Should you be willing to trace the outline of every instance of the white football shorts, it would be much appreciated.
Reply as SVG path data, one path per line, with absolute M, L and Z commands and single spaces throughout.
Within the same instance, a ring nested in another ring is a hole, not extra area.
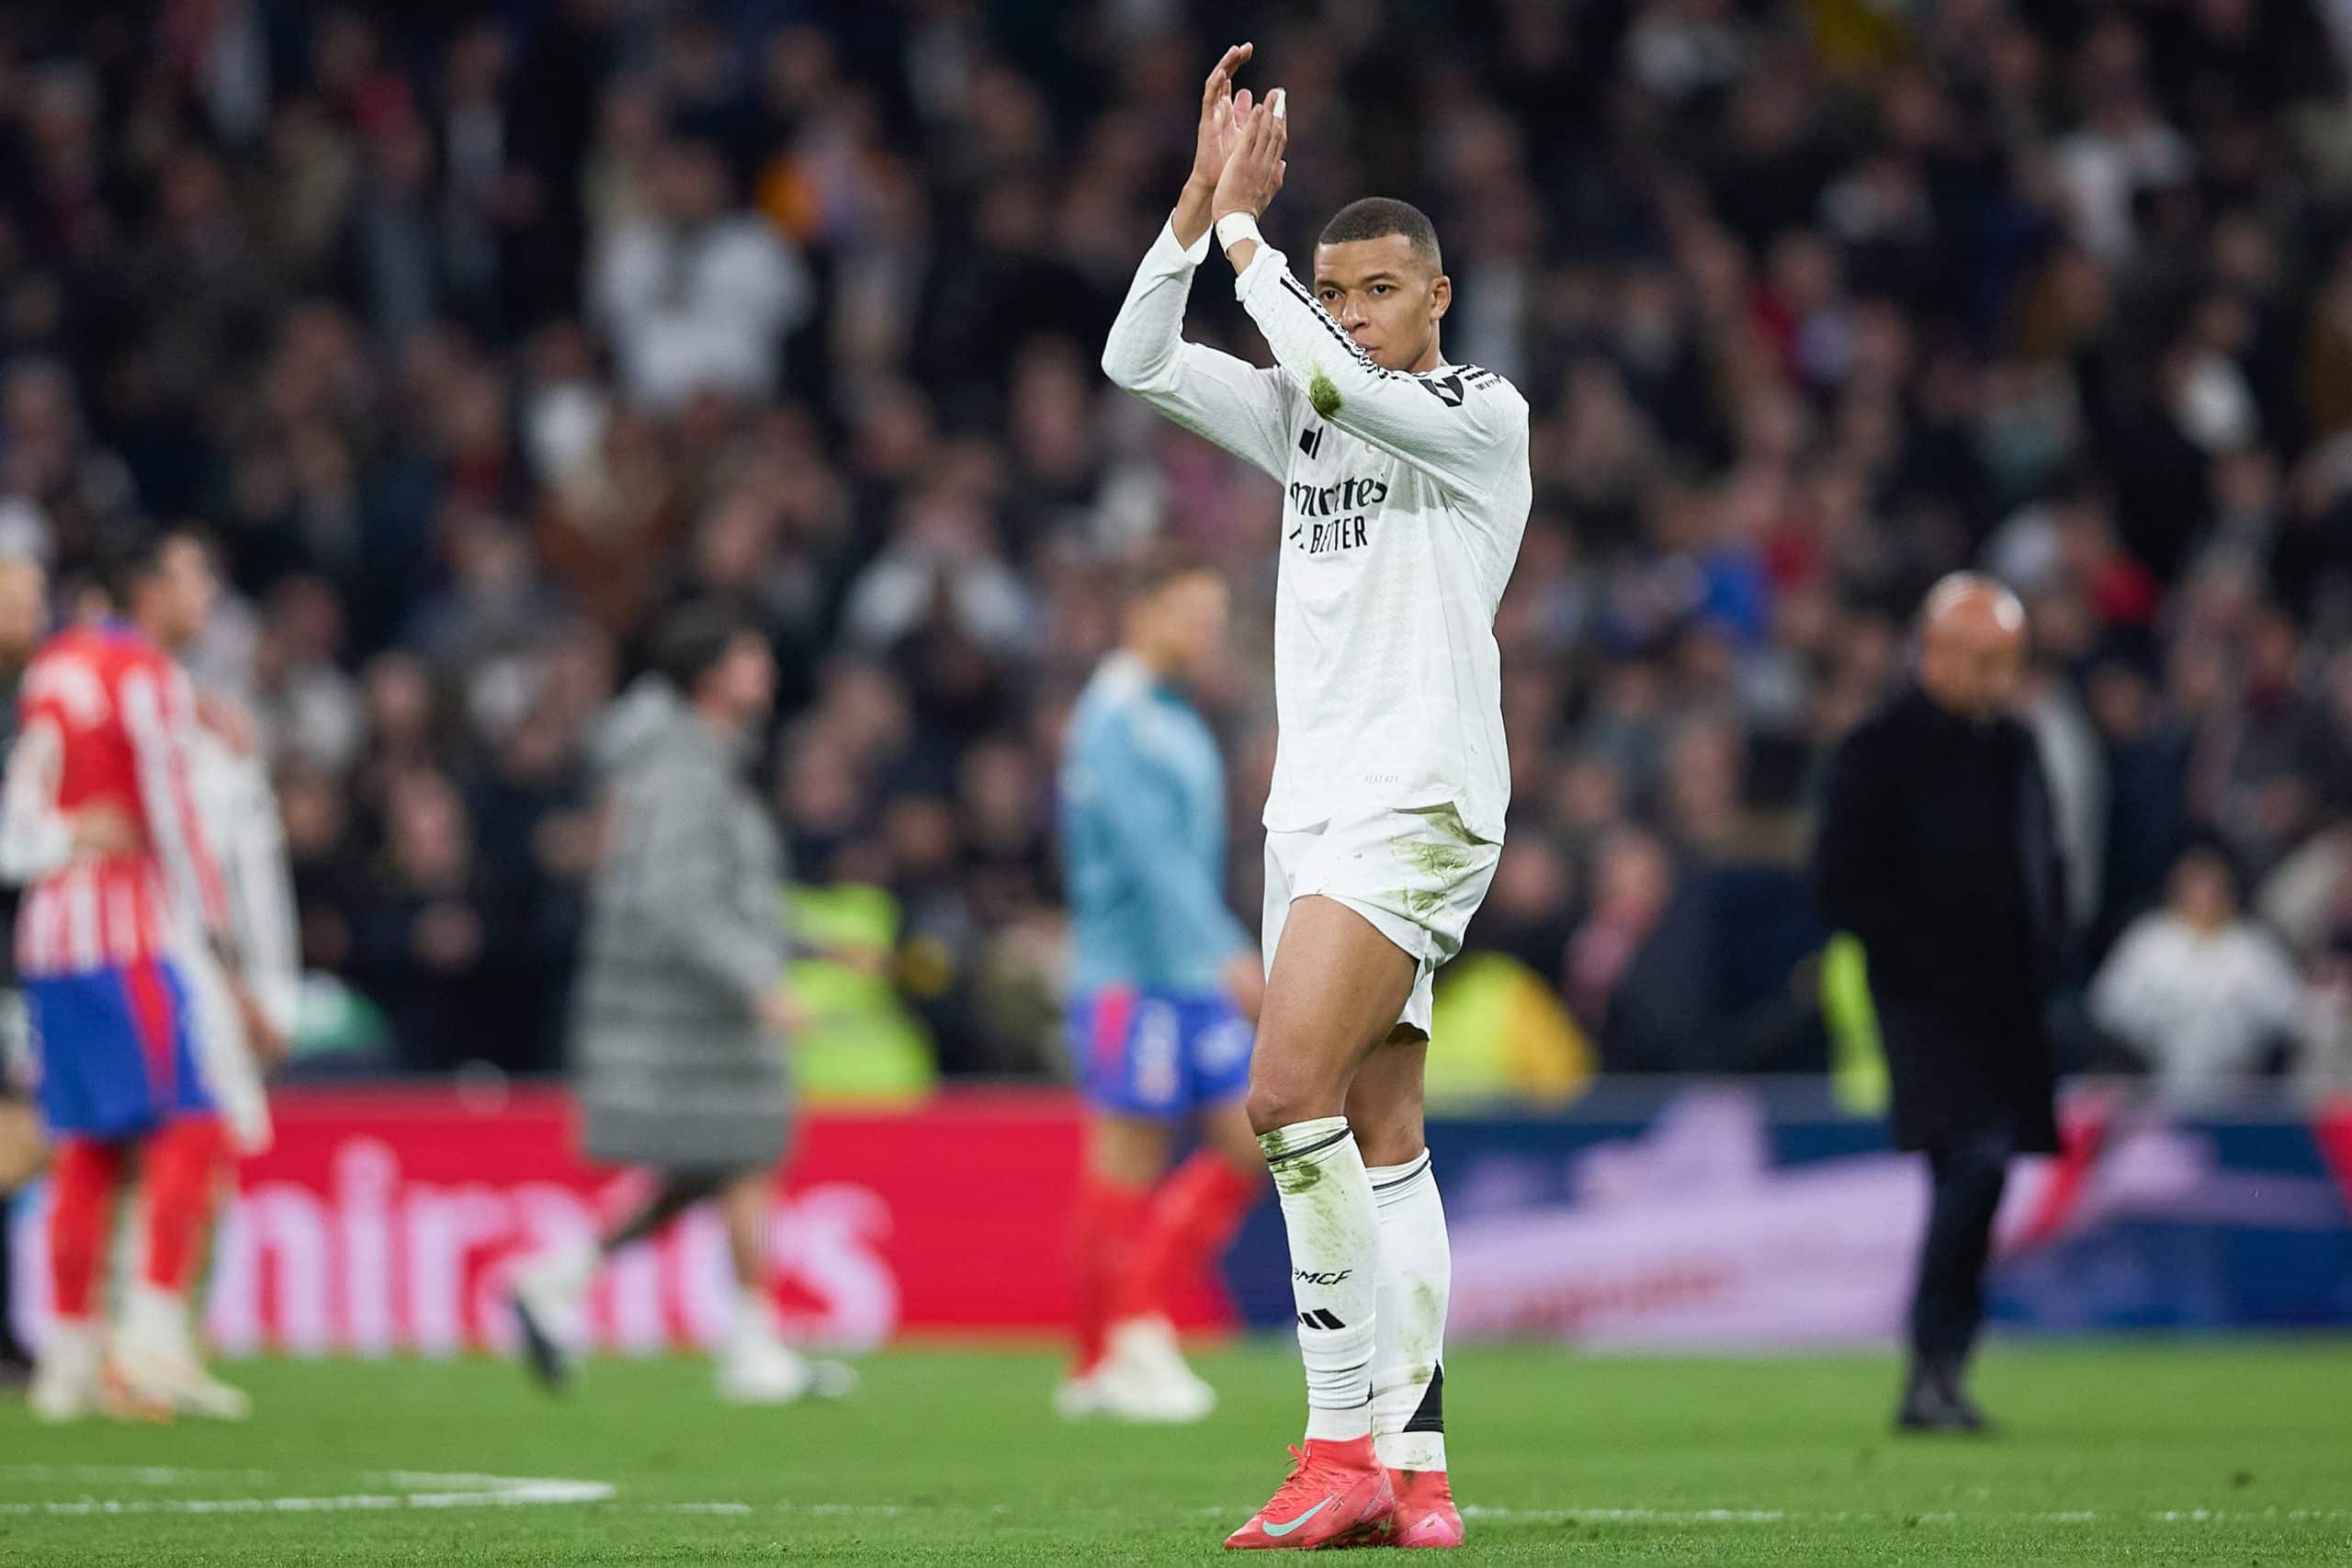
M 1451 804 L 1408 809 L 1383 809 L 1297 830 L 1269 830 L 1266 840 L 1261 955 L 1270 974 L 1291 901 L 1310 895 L 1328 897 L 1355 911 L 1416 962 L 1415 985 L 1399 1021 L 1427 1038 L 1431 1029 L 1433 974 L 1461 950 L 1467 925 L 1487 895 L 1502 846 L 1472 834 Z

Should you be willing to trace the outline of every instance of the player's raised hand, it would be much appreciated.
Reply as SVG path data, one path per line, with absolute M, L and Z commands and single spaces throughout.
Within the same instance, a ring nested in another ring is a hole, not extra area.
M 1246 42 L 1228 49 L 1207 77 L 1204 85 L 1192 178 L 1207 187 L 1214 188 L 1238 138 L 1243 120 L 1250 107 L 1250 94 L 1244 88 L 1237 97 L 1234 89 L 1234 73 L 1251 58 L 1255 45 Z
M 1229 155 L 1211 202 L 1212 220 L 1243 211 L 1255 218 L 1262 215 L 1282 186 L 1286 166 L 1283 155 L 1287 135 L 1286 104 L 1283 90 L 1276 88 L 1247 116 L 1238 141 Z

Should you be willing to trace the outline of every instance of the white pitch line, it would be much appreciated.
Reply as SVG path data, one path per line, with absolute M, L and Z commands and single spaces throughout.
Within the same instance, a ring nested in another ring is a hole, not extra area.
M 36 1480 L 109 1481 L 142 1485 L 174 1485 L 198 1480 L 220 1481 L 232 1480 L 252 1482 L 270 1479 L 274 1472 L 254 1469 L 225 1469 L 153 1466 L 55 1465 L 36 1463 L 0 1465 L 0 1477 Z
M 610 1501 L 616 1490 L 608 1483 L 556 1478 L 506 1477 L 470 1472 L 362 1472 L 363 1481 L 389 1483 L 406 1490 L 311 1496 L 135 1499 L 82 1498 L 0 1503 L 0 1517 L 80 1517 L 149 1514 L 235 1514 L 578 1505 Z M 267 1472 L 215 1472 L 169 1470 L 163 1467 L 63 1467 L 12 1466 L 0 1469 L 0 1475 L 48 1478 L 51 1470 L 71 1470 L 73 1478 L 85 1483 L 109 1481 L 149 1485 L 184 1483 L 207 1476 L 232 1475 L 243 1480 L 266 1479 Z
M 2173 1509 L 2143 1512 L 2082 1510 L 2006 1513 L 1962 1513 L 1955 1511 L 1803 1511 L 1718 1508 L 1668 1509 L 1645 1507 L 1542 1509 L 1470 1505 L 1460 1509 L 1466 1518 L 1529 1523 L 1792 1524 L 1880 1522 L 1897 1519 L 1936 1524 L 1997 1521 L 2061 1524 L 2081 1524 L 2124 1520 L 2162 1523 L 2322 1522 L 2352 1519 L 2352 1509 Z
M 615 1501 L 616 1489 L 610 1483 L 557 1478 L 507 1477 L 478 1472 L 374 1471 L 355 1472 L 364 1481 L 400 1490 L 313 1496 L 121 1499 L 93 1497 L 0 1502 L 0 1517 L 108 1517 L 157 1514 L 229 1515 L 605 1504 Z M 1575 1507 L 1540 1508 L 1472 1505 L 1461 1509 L 1465 1517 L 1487 1521 L 1549 1524 L 1750 1525 L 1863 1523 L 1955 1524 L 1962 1521 L 2084 1524 L 2122 1520 L 2183 1524 L 2352 1521 L 2352 1508 L 2189 1508 L 2143 1512 L 2086 1510 L 1966 1514 L 1951 1511 L 1805 1511 L 1747 1508 Z M 101 1483 L 147 1486 L 269 1480 L 272 1471 L 143 1466 L 0 1464 L 0 1480 Z M 709 1501 L 618 1505 L 673 1514 L 741 1517 L 769 1511 L 830 1517 L 902 1517 L 910 1508 L 885 1504 Z M 1005 1514 L 1008 1505 L 932 1506 L 911 1512 Z M 1233 1511 L 1227 1504 L 1190 1509 L 1195 1517 L 1226 1517 Z
M 1733 1523 L 1781 1523 L 1792 1517 L 1786 1511 L 1724 1508 L 1677 1510 L 1641 1507 L 1602 1508 L 1531 1509 L 1470 1505 L 1459 1509 L 1465 1517 L 1548 1522 Z

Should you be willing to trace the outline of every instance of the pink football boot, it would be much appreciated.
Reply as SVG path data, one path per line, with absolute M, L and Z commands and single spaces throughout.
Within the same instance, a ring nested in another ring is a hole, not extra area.
M 1452 1498 L 1447 1474 L 1442 1471 L 1390 1471 L 1389 1476 L 1396 1505 L 1388 1544 L 1398 1548 L 1449 1549 L 1463 1546 L 1465 1535 L 1464 1521 Z
M 1307 1439 L 1304 1450 L 1291 1449 L 1295 1462 L 1286 1481 L 1266 1506 L 1225 1541 L 1227 1550 L 1310 1550 L 1327 1547 L 1377 1544 L 1385 1535 L 1396 1507 L 1388 1472 L 1378 1461 L 1370 1438 L 1339 1441 Z

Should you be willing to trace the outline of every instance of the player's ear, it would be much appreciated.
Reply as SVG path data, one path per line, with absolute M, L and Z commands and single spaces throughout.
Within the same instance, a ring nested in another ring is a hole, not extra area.
M 1430 319 L 1433 322 L 1442 318 L 1450 307 L 1452 296 L 1452 288 L 1450 277 L 1441 273 L 1432 278 L 1430 286 Z

